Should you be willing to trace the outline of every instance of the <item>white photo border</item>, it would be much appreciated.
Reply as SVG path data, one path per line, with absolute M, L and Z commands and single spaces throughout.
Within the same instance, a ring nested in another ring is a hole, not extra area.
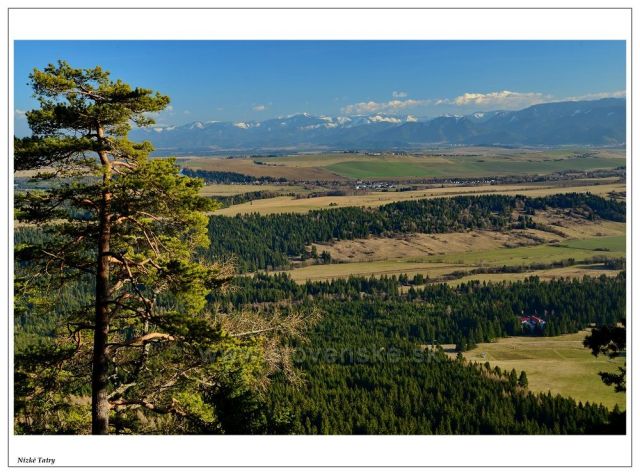
M 8 414 L 7 451 L 8 467 L 16 467 L 18 456 L 37 455 L 56 459 L 55 467 L 292 467 L 402 466 L 425 467 L 620 466 L 631 467 L 632 423 L 631 399 L 633 378 L 629 377 L 627 436 L 617 436 L 129 436 L 107 437 L 77 436 L 17 436 L 13 434 L 13 291 L 11 282 L 13 257 L 12 212 L 13 194 L 11 160 L 1 164 L 8 190 L 1 207 L 7 225 L 6 285 L 0 285 L 8 303 L 8 323 L 6 345 L 9 366 L 4 369 L 8 386 L 5 394 Z M 585 9 L 281 9 L 36 9 L 12 8 L 7 10 L 7 106 L 7 156 L 12 158 L 13 132 L 13 41 L 26 39 L 179 40 L 269 39 L 286 40 L 302 39 L 397 40 L 526 40 L 623 40 L 627 42 L 627 104 L 632 105 L 632 12 L 631 8 Z M 632 107 L 627 107 L 627 201 L 631 207 L 628 216 L 627 260 L 631 264 L 633 228 L 631 191 L 632 171 Z M 627 314 L 631 317 L 632 291 L 631 265 L 627 265 Z M 523 458 L 523 444 L 535 447 L 535 458 Z M 628 357 L 628 370 L 632 372 L 631 350 Z M 633 325 L 629 316 L 628 323 L 632 333 Z

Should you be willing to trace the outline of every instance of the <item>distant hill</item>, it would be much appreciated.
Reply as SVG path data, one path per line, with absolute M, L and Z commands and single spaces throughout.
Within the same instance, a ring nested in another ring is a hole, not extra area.
M 490 111 L 461 116 L 450 115 L 427 119 L 376 114 L 365 116 L 333 117 L 302 114 L 262 121 L 236 122 L 194 122 L 180 126 L 137 129 L 130 133 L 135 140 L 150 139 L 159 151 L 179 153 L 234 150 L 315 149 L 349 149 L 370 150 L 409 149 L 437 145 L 489 145 L 534 146 L 586 145 L 601 146 L 624 145 L 626 136 L 626 99 L 609 98 L 592 101 L 573 101 L 538 104 L 518 111 Z

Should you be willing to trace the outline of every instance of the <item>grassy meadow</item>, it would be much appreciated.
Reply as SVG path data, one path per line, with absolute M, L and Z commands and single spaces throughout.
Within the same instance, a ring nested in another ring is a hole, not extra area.
M 547 244 L 511 248 L 500 247 L 478 251 L 454 252 L 410 257 L 314 265 L 299 267 L 286 271 L 296 282 L 303 282 L 310 280 L 328 280 L 352 276 L 372 276 L 406 274 L 412 276 L 419 273 L 428 276 L 432 279 L 442 279 L 455 272 L 467 272 L 482 268 L 492 268 L 504 266 L 524 266 L 536 264 L 547 264 L 568 259 L 583 261 L 599 256 L 614 258 L 624 257 L 625 235 L 618 236 L 565 241 L 572 246 Z M 568 267 L 517 272 L 474 274 L 448 281 L 453 284 L 471 280 L 490 280 L 494 281 L 511 280 L 520 280 L 537 274 L 542 280 L 562 277 L 580 277 L 584 275 L 596 276 L 601 274 L 614 275 L 620 271 L 605 269 L 601 264 L 577 264 Z M 601 251 L 605 244 L 619 250 Z M 583 242 L 593 247 L 589 249 L 581 247 Z M 446 234 L 438 236 L 446 241 Z
M 525 371 L 528 377 L 529 389 L 534 392 L 545 392 L 571 397 L 578 401 L 600 403 L 610 408 L 617 404 L 621 409 L 625 408 L 626 397 L 624 393 L 616 393 L 613 388 L 603 384 L 598 374 L 599 371 L 613 371 L 624 362 L 623 356 L 611 361 L 601 356 L 596 359 L 582 343 L 588 331 L 552 337 L 513 337 L 500 339 L 493 343 L 481 343 L 474 349 L 463 353 L 466 359 L 483 363 L 488 361 L 492 366 L 497 366 L 509 372 L 514 367 L 517 372 Z
M 625 165 L 625 154 L 620 151 L 599 151 L 585 155 L 576 150 L 556 150 L 552 151 L 516 150 L 484 148 L 477 148 L 472 150 L 458 149 L 421 154 L 408 154 L 404 155 L 384 154 L 375 155 L 354 153 L 305 155 L 267 159 L 268 163 L 301 168 L 313 167 L 321 168 L 350 179 L 417 178 L 495 176 L 537 174 L 569 170 L 581 171 L 621 167 Z
M 571 149 L 547 150 L 484 148 L 463 148 L 442 150 L 416 154 L 405 154 L 321 153 L 259 158 L 185 157 L 179 160 L 182 165 L 190 168 L 214 171 L 227 171 L 256 176 L 284 177 L 289 180 L 312 181 L 320 180 L 339 181 L 370 179 L 408 180 L 418 178 L 460 178 L 517 175 L 546 174 L 563 171 L 583 171 L 624 167 L 626 158 L 623 150 L 575 150 Z

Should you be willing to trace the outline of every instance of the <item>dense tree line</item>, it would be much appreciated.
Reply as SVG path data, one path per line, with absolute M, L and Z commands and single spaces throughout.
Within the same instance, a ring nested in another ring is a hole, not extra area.
M 180 171 L 183 175 L 194 178 L 202 178 L 207 183 L 230 184 L 246 184 L 258 182 L 283 183 L 287 181 L 284 177 L 275 177 L 264 176 L 258 177 L 235 172 L 221 171 L 211 171 L 198 169 L 184 168 Z
M 328 314 L 343 315 L 346 322 L 353 315 L 386 321 L 384 333 L 402 338 L 415 339 L 427 343 L 454 343 L 463 351 L 481 342 L 489 342 L 498 337 L 518 335 L 523 332 L 517 317 L 534 313 L 547 321 L 546 327 L 540 329 L 539 335 L 553 336 L 578 331 L 591 324 L 613 324 L 624 319 L 626 306 L 625 273 L 612 278 L 557 279 L 543 282 L 537 276 L 514 282 L 487 282 L 473 281 L 455 286 L 444 284 L 425 285 L 421 288 L 412 286 L 406 292 L 401 288 L 408 280 L 400 276 L 375 278 L 353 277 L 325 282 L 296 283 L 283 273 L 274 275 L 258 274 L 252 277 L 237 277 L 233 292 L 211 296 L 211 303 L 230 307 L 259 306 L 266 303 L 309 306 L 316 305 Z M 331 332 L 342 332 L 342 328 L 333 328 Z
M 273 198 L 285 195 L 285 193 L 276 191 L 259 190 L 255 191 L 247 192 L 234 195 L 224 196 L 210 196 L 210 198 L 219 203 L 224 208 L 235 205 L 256 200 Z M 289 194 L 291 197 L 293 194 Z
M 290 305 L 318 305 L 324 317 L 313 333 L 310 344 L 300 347 L 299 360 L 307 376 L 308 385 L 306 391 L 292 391 L 284 384 L 275 384 L 271 391 L 272 411 L 294 406 L 300 410 L 292 412 L 292 429 L 300 433 L 567 433 L 623 431 L 622 416 L 594 405 L 582 405 L 565 398 L 545 394 L 533 395 L 521 390 L 527 375 L 503 374 L 502 370 L 453 361 L 432 348 L 455 342 L 458 350 L 468 349 L 478 342 L 521 333 L 518 315 L 534 313 L 544 317 L 548 323 L 541 335 L 549 335 L 577 331 L 592 323 L 616 322 L 625 316 L 625 276 L 543 282 L 536 278 L 510 283 L 488 283 L 472 282 L 457 286 L 433 285 L 402 292 L 403 277 L 355 278 L 297 284 L 283 274 L 269 276 L 261 274 L 238 281 L 237 290 L 215 300 L 228 305 L 262 305 L 268 302 Z M 481 414 L 480 418 L 470 418 L 468 414 Z
M 375 208 L 350 207 L 319 210 L 303 214 L 290 213 L 269 215 L 249 214 L 232 217 L 212 216 L 209 222 L 209 233 L 211 244 L 207 256 L 212 259 L 235 257 L 239 271 L 285 268 L 291 264 L 290 258 L 304 258 L 307 246 L 313 243 L 335 240 L 366 238 L 370 236 L 389 236 L 406 233 L 443 233 L 479 229 L 502 230 L 514 228 L 536 228 L 536 223 L 532 217 L 536 211 L 547 207 L 572 210 L 592 219 L 601 218 L 624 222 L 626 212 L 625 203 L 588 194 L 574 194 L 536 198 L 500 195 L 466 196 L 398 202 Z M 515 216 L 516 209 L 526 213 Z
M 559 280 L 545 283 L 535 279 L 509 284 L 482 284 L 475 282 L 452 288 L 446 285 L 429 286 L 412 296 L 399 293 L 396 279 L 352 279 L 298 286 L 283 277 L 255 277 L 253 300 L 315 297 L 314 302 L 322 308 L 323 318 L 314 330 L 308 343 L 299 345 L 294 359 L 303 368 L 307 382 L 304 390 L 292 390 L 289 385 L 276 381 L 270 391 L 270 410 L 282 413 L 289 409 L 291 429 L 294 433 L 313 434 L 565 434 L 624 432 L 624 414 L 616 409 L 611 412 L 599 405 L 577 403 L 570 398 L 526 392 L 526 375 L 479 363 L 472 364 L 446 354 L 439 345 L 454 341 L 464 334 L 469 343 L 520 332 L 516 317 L 521 311 L 543 313 L 556 330 L 571 331 L 584 327 L 590 318 L 595 322 L 614 321 L 624 314 L 624 279 L 622 275 L 614 279 Z M 250 297 L 243 284 L 243 299 Z

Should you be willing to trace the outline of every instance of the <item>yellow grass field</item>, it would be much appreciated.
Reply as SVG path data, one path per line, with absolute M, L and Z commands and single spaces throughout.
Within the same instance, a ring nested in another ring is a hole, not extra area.
M 233 196 L 249 192 L 264 191 L 287 193 L 304 193 L 305 189 L 301 186 L 291 185 L 263 184 L 259 185 L 249 184 L 210 184 L 203 187 L 200 193 L 204 196 Z
M 374 276 L 406 274 L 411 277 L 417 274 L 422 274 L 432 279 L 441 279 L 446 275 L 458 271 L 470 271 L 478 266 L 432 262 L 428 263 L 399 261 L 373 261 L 350 263 L 306 266 L 284 271 L 277 271 L 273 273 L 286 272 L 296 282 L 303 283 L 308 280 L 315 281 L 326 281 L 354 276 L 370 277 Z M 562 268 L 538 270 L 519 273 L 508 273 L 474 274 L 455 279 L 445 281 L 452 285 L 473 280 L 486 281 L 510 281 L 523 280 L 528 277 L 537 276 L 544 280 L 562 277 L 579 278 L 586 275 L 593 277 L 602 275 L 613 276 L 617 275 L 620 271 L 604 269 L 599 265 L 576 265 Z
M 605 256 L 609 258 L 620 258 L 625 256 L 625 234 L 614 226 L 610 235 L 580 239 L 568 239 L 555 244 L 544 244 L 515 247 L 504 247 L 504 240 L 509 238 L 509 233 L 503 233 L 500 239 L 490 240 L 491 232 L 457 233 L 419 236 L 418 247 L 412 246 L 405 242 L 405 247 L 399 244 L 400 240 L 377 238 L 373 240 L 361 240 L 364 247 L 369 241 L 381 244 L 381 250 L 372 246 L 368 248 L 374 254 L 367 254 L 358 249 L 343 247 L 344 254 L 335 253 L 337 257 L 350 256 L 353 251 L 353 259 L 347 262 L 304 266 L 285 271 L 297 282 L 309 280 L 327 280 L 357 276 L 397 275 L 404 272 L 410 276 L 420 273 L 434 279 L 441 279 L 448 274 L 459 271 L 466 272 L 481 268 L 494 268 L 504 266 L 529 266 L 535 264 L 546 264 L 571 259 L 581 262 L 597 256 Z M 618 271 L 604 268 L 601 264 L 579 264 L 558 268 L 496 274 L 473 274 L 448 282 L 455 283 L 471 280 L 519 280 L 535 275 L 544 279 L 603 275 L 615 275 Z M 425 247 L 430 245 L 433 250 L 438 245 L 442 246 L 437 254 L 425 252 Z M 476 238 L 484 249 L 469 247 Z M 334 249 L 330 246 L 320 246 L 318 250 Z M 345 241 L 335 243 L 336 246 L 345 246 Z M 515 236 L 509 244 L 517 243 Z M 465 235 L 469 236 L 467 242 L 463 239 Z M 460 251 L 464 246 L 468 250 Z M 497 237 L 502 233 L 494 233 Z
M 614 371 L 625 362 L 622 357 L 611 361 L 604 357 L 594 358 L 588 349 L 584 348 L 582 342 L 589 331 L 581 332 L 554 337 L 513 337 L 500 339 L 494 343 L 481 343 L 474 349 L 464 353 L 466 360 L 484 363 L 488 361 L 492 366 L 498 366 L 502 369 L 508 371 L 515 368 L 517 372 L 525 371 L 529 382 L 529 389 L 533 392 L 549 392 L 574 398 L 576 401 L 600 403 L 612 409 L 616 404 L 623 410 L 626 406 L 625 393 L 615 393 L 614 389 L 603 384 L 598 374 L 599 371 Z
M 533 246 L 542 243 L 560 243 L 565 240 L 624 236 L 626 231 L 625 223 L 602 220 L 590 221 L 579 217 L 568 215 L 560 210 L 550 210 L 536 214 L 535 221 L 547 225 L 549 230 L 544 231 L 535 229 L 506 231 L 490 231 L 480 230 L 454 233 L 432 234 L 417 233 L 395 237 L 371 237 L 367 239 L 341 240 L 325 244 L 315 243 L 318 252 L 329 251 L 335 263 L 377 261 L 393 259 L 420 259 L 430 256 L 464 252 L 483 251 L 509 247 Z
M 197 158 L 181 159 L 181 164 L 189 168 L 213 171 L 233 172 L 258 177 L 265 176 L 277 178 L 281 177 L 291 180 L 310 180 L 347 181 L 348 179 L 323 168 L 317 167 L 291 167 L 283 165 L 274 164 L 270 165 L 260 165 L 255 161 L 267 163 L 262 159 L 238 158 L 229 159 L 223 158 L 209 157 L 207 158 Z
M 249 213 L 271 214 L 280 213 L 305 213 L 311 210 L 317 210 L 330 207 L 367 206 L 373 207 L 401 201 L 467 195 L 495 194 L 516 195 L 520 194 L 534 197 L 550 195 L 560 193 L 575 193 L 589 192 L 597 195 L 606 196 L 612 192 L 625 192 L 625 184 L 607 182 L 603 184 L 587 185 L 559 186 L 555 184 L 547 184 L 464 186 L 453 186 L 425 189 L 416 191 L 388 192 L 373 192 L 359 195 L 343 196 L 325 196 L 309 198 L 296 199 L 290 196 L 285 196 L 260 200 L 236 205 L 216 211 L 216 214 L 231 216 L 238 214 Z
M 455 271 L 469 267 L 452 264 L 440 263 L 410 262 L 399 260 L 388 260 L 384 261 L 361 262 L 305 266 L 286 271 L 276 271 L 275 273 L 284 272 L 288 273 L 292 279 L 299 283 L 309 280 L 314 281 L 319 281 L 344 278 L 351 276 L 369 276 L 396 275 L 400 273 L 407 273 L 410 277 L 419 273 L 434 278 L 438 278 Z

